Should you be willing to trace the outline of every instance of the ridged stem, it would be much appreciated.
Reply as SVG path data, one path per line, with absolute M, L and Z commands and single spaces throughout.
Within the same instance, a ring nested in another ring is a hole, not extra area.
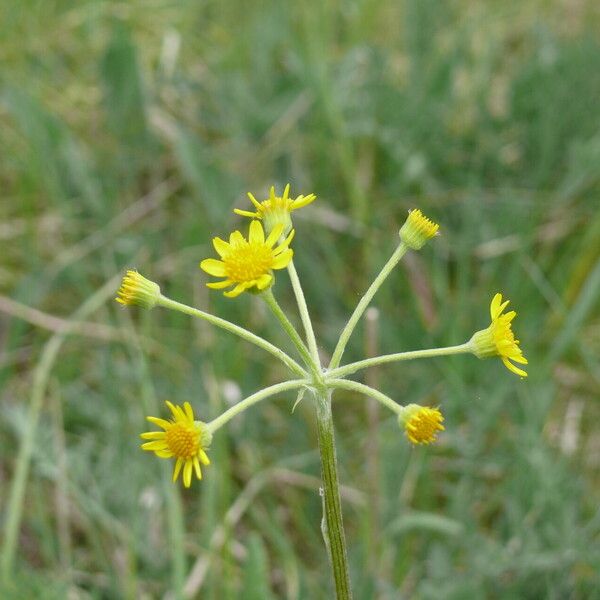
M 348 600 L 352 598 L 348 566 L 346 546 L 338 479 L 334 431 L 331 407 L 331 391 L 325 390 L 316 393 L 317 425 L 322 477 L 323 511 L 322 532 L 329 556 L 332 569 L 337 600 Z

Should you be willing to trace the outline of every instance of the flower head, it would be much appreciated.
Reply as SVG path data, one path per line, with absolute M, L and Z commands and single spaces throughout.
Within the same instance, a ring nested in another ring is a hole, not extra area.
M 213 239 L 213 246 L 222 259 L 204 259 L 199 266 L 207 273 L 216 277 L 225 277 L 223 281 L 208 283 L 208 288 L 219 289 L 236 286 L 231 290 L 223 294 L 228 297 L 236 297 L 244 291 L 261 291 L 267 288 L 272 284 L 273 278 L 272 270 L 285 268 L 293 257 L 293 251 L 288 247 L 294 235 L 293 229 L 284 240 L 275 247 L 284 229 L 283 225 L 277 225 L 266 238 L 260 221 L 254 220 L 250 225 L 247 241 L 239 231 L 234 231 L 230 236 L 228 243 L 217 237 Z
M 117 296 L 115 300 L 123 305 L 136 305 L 148 309 L 154 308 L 160 296 L 160 287 L 154 282 L 150 281 L 134 270 L 128 270 L 123 280 Z
M 444 418 L 438 408 L 431 408 L 425 407 L 415 404 L 410 404 L 405 407 L 399 415 L 398 420 L 399 424 L 404 427 L 407 438 L 414 444 L 428 444 L 436 440 L 437 432 L 445 429 L 442 424 Z
M 283 196 L 276 196 L 274 186 L 271 187 L 269 199 L 259 202 L 251 193 L 247 193 L 249 198 L 257 211 L 253 212 L 239 209 L 234 209 L 235 213 L 240 215 L 263 220 L 266 232 L 269 233 L 280 223 L 284 226 L 283 232 L 288 233 L 292 226 L 291 216 L 291 212 L 312 203 L 317 197 L 312 193 L 306 196 L 301 195 L 293 199 L 289 198 L 290 185 L 288 183 L 284 189 Z
M 410 248 L 418 251 L 428 240 L 436 235 L 439 229 L 439 225 L 430 220 L 423 215 L 419 209 L 409 211 L 408 217 L 399 232 L 400 237 L 403 243 Z
M 141 433 L 140 438 L 151 441 L 142 444 L 141 449 L 148 451 L 152 451 L 161 458 L 176 458 L 172 481 L 175 482 L 183 468 L 183 483 L 186 488 L 191 487 L 192 471 L 200 481 L 202 477 L 200 464 L 209 465 L 210 461 L 205 451 L 210 445 L 212 436 L 204 423 L 195 420 L 192 408 L 188 402 L 184 403 L 183 407 L 173 405 L 170 401 L 165 401 L 172 414 L 172 419 L 168 421 L 160 418 L 148 416 L 147 420 L 161 427 L 164 431 L 156 431 Z
M 510 301 L 502 302 L 502 294 L 498 293 L 492 299 L 490 307 L 491 323 L 489 327 L 474 334 L 469 343 L 474 354 L 479 358 L 486 358 L 492 356 L 500 356 L 505 366 L 514 373 L 526 378 L 528 373 L 514 365 L 512 361 L 522 364 L 528 364 L 527 360 L 523 355 L 518 341 L 515 337 L 511 327 L 511 323 L 517 313 L 512 311 L 502 314 Z

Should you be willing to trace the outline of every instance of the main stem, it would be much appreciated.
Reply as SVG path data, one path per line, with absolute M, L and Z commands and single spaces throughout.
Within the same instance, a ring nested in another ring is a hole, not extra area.
M 320 453 L 323 490 L 323 513 L 322 532 L 328 552 L 332 569 L 337 600 L 348 600 L 352 598 L 349 575 L 345 537 L 339 488 L 333 421 L 331 407 L 331 391 L 318 391 L 316 395 L 318 435 Z
M 407 251 L 408 247 L 401 242 L 392 255 L 363 296 L 359 302 L 341 334 L 335 349 L 328 369 L 334 369 L 339 366 L 344 351 L 350 337 L 363 313 L 367 308 L 376 292 L 397 264 Z

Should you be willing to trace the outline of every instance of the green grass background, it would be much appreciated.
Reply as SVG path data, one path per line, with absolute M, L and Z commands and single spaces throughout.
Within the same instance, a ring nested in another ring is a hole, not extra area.
M 245 224 L 231 209 L 249 206 L 244 194 L 291 182 L 293 194 L 315 192 L 319 200 L 297 215 L 296 261 L 325 357 L 358 298 L 393 249 L 408 208 L 418 207 L 441 224 L 442 235 L 420 252 L 407 257 L 374 300 L 380 315 L 372 329 L 380 353 L 460 343 L 488 323 L 488 304 L 496 290 L 506 294 L 519 314 L 514 326 L 529 362 L 529 379 L 522 381 L 496 361 L 465 356 L 384 366 L 369 380 L 401 403 L 441 405 L 448 429 L 433 447 L 411 449 L 392 416 L 381 411 L 374 428 L 364 398 L 339 393 L 334 405 L 352 579 L 357 599 L 599 599 L 600 338 L 600 13 L 594 0 L 516 1 L 357 0 L 316 2 L 22 0 L 0 2 L 0 294 L 0 511 L 4 525 L 17 456 L 31 421 L 32 385 L 52 339 L 85 301 L 129 266 L 158 281 L 166 294 L 231 319 L 282 345 L 287 341 L 257 300 L 247 295 L 231 301 L 207 289 L 197 261 L 211 255 L 210 238 Z M 145 414 L 164 414 L 163 400 L 190 401 L 203 420 L 214 417 L 232 402 L 286 376 L 282 368 L 259 350 L 176 313 L 118 309 L 108 288 L 95 297 L 101 304 L 50 361 L 23 503 L 14 567 L 0 594 L 2 598 L 86 598 L 321 599 L 332 595 L 320 528 L 319 473 L 314 414 L 307 399 L 291 415 L 293 396 L 258 405 L 216 435 L 204 481 L 185 492 L 169 483 L 170 465 L 138 450 Z M 297 324 L 287 274 L 277 277 L 276 294 Z M 357 330 L 345 359 L 365 356 L 365 329 Z

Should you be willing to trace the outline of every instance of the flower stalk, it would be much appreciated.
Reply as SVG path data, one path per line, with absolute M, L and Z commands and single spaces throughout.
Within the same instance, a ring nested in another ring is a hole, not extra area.
M 368 289 L 360 300 L 341 334 L 338 342 L 335 348 L 329 367 L 330 370 L 338 367 L 347 344 L 355 328 L 361 317 L 369 305 L 373 297 L 395 267 L 408 250 L 408 246 L 401 242 Z
M 300 336 L 279 305 L 276 300 L 271 289 L 267 289 L 260 295 L 264 300 L 273 314 L 278 320 L 298 351 L 306 365 L 312 373 L 316 382 L 320 382 L 322 378 L 319 365 L 313 359 L 308 349 L 302 340 Z
M 216 326 L 226 330 L 259 347 L 273 355 L 286 365 L 294 374 L 301 376 L 306 376 L 305 370 L 295 361 L 281 349 L 262 338 L 242 327 L 198 309 L 173 300 L 162 295 L 158 299 L 157 305 L 189 315 L 206 321 Z
M 340 378 L 355 373 L 360 370 L 371 367 L 387 363 L 404 361 L 425 358 L 439 357 L 472 352 L 472 346 L 470 342 L 463 344 L 454 346 L 403 352 L 383 355 L 366 359 L 345 365 L 328 371 L 327 376 L 333 378 Z
M 205 425 L 208 432 L 212 435 L 233 418 L 257 403 L 281 393 L 310 385 L 310 381 L 306 379 L 300 379 L 298 380 L 292 380 L 273 385 L 251 395 L 234 405 L 219 416 Z
M 294 263 L 293 258 L 287 267 L 299 310 L 307 342 L 311 357 L 314 363 L 320 367 L 320 360 L 315 336 L 312 323 L 303 291 Z

